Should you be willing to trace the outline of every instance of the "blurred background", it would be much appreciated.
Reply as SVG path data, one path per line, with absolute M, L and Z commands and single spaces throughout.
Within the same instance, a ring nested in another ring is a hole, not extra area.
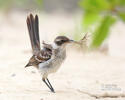
M 88 48 L 101 48 L 102 51 L 106 51 L 110 52 L 111 55 L 124 56 L 125 56 L 124 51 L 125 50 L 124 33 L 125 23 L 124 25 L 125 19 L 125 1 L 123 0 L 101 0 L 103 1 L 97 0 L 45 0 L 0 0 L 0 34 L 1 42 L 4 41 L 9 40 L 6 38 L 14 38 L 13 41 L 16 39 L 19 41 L 20 40 L 15 37 L 18 36 L 23 37 L 28 39 L 27 34 L 27 27 L 25 22 L 27 15 L 31 13 L 35 14 L 33 15 L 38 14 L 40 18 L 40 26 L 41 40 L 45 40 L 47 41 L 51 40 L 58 35 L 65 35 L 70 37 L 76 40 L 80 40 L 87 32 L 89 35 L 89 44 Z M 28 41 L 29 40 L 25 41 L 27 43 Z M 17 41 L 16 44 L 18 45 Z
M 38 98 L 41 100 L 41 95 L 46 98 L 51 100 L 51 95 L 47 95 L 47 89 L 42 83 L 42 87 L 40 78 L 34 68 L 31 68 L 31 71 L 29 72 L 24 69 L 25 64 L 26 64 L 31 56 L 31 47 L 27 29 L 26 20 L 27 16 L 31 13 L 39 16 L 40 32 L 40 36 L 41 44 L 43 40 L 48 43 L 52 42 L 56 36 L 60 35 L 64 35 L 81 42 L 81 46 L 76 45 L 72 45 L 69 47 L 67 60 L 66 61 L 59 72 L 57 72 L 55 76 L 51 76 L 53 84 L 55 82 L 56 89 L 58 94 L 59 90 L 64 90 L 57 97 L 53 96 L 55 99 L 59 99 L 61 100 L 63 96 L 69 97 L 73 100 L 80 99 L 78 100 L 83 100 L 83 97 L 89 98 L 83 94 L 77 91 L 78 88 L 84 91 L 95 93 L 107 92 L 109 90 L 111 92 L 120 92 L 125 91 L 125 81 L 123 76 L 125 75 L 124 71 L 125 69 L 125 0 L 0 0 L 0 72 L 0 90 L 0 96 L 1 100 L 7 99 L 8 100 L 7 95 L 10 96 L 9 100 L 16 100 L 15 96 L 19 96 L 21 100 L 28 100 L 30 96 L 25 93 L 33 94 L 30 99 L 31 100 Z M 101 91 L 103 84 L 103 88 L 109 85 L 110 89 L 105 88 L 107 91 Z M 85 41 L 81 41 L 85 34 L 87 34 Z M 116 90 L 112 90 L 112 84 L 116 86 Z M 118 87 L 122 91 L 116 91 Z M 34 90 L 37 94 L 33 95 Z M 88 100 L 92 98 L 86 99 Z M 73 75 L 70 74 L 73 73 Z

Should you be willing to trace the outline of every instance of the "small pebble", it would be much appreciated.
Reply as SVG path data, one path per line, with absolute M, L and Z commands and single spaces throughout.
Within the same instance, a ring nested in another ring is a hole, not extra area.
M 15 77 L 16 75 L 17 74 L 12 74 L 11 77 Z

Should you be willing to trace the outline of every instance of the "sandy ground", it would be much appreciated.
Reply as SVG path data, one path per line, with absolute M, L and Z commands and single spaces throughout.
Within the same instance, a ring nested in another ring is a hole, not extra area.
M 109 51 L 107 55 L 99 52 L 94 52 L 84 53 L 80 51 L 78 52 L 75 48 L 69 47 L 73 49 L 68 49 L 67 56 L 66 60 L 57 73 L 50 75 L 49 78 L 52 84 L 55 89 L 56 93 L 51 93 L 44 83 L 42 81 L 42 76 L 40 76 L 36 69 L 32 67 L 25 69 L 24 67 L 27 62 L 31 56 L 31 49 L 27 29 L 25 22 L 26 14 L 24 13 L 14 13 L 16 14 L 11 14 L 9 18 L 0 17 L 0 22 L 0 100 L 58 100 L 94 100 L 98 99 L 103 100 L 124 100 L 125 98 L 125 55 L 123 51 L 125 50 L 125 24 L 118 22 L 112 30 L 113 35 L 109 39 L 108 45 L 109 47 Z M 54 34 L 62 31 L 67 32 L 71 32 L 75 26 L 73 17 L 69 15 L 48 15 L 40 15 L 41 20 L 40 21 L 40 27 L 41 35 L 41 40 L 47 41 L 52 40 L 56 35 Z

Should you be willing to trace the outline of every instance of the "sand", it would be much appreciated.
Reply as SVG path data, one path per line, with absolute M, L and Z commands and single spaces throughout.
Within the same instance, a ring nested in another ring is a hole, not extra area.
M 94 100 L 98 99 L 103 100 L 125 100 L 125 57 L 123 51 L 125 48 L 124 44 L 118 44 L 121 43 L 125 43 L 125 38 L 123 38 L 125 31 L 123 28 L 125 25 L 121 22 L 117 23 L 112 30 L 112 34 L 115 30 L 115 33 L 110 36 L 108 44 L 109 50 L 107 54 L 97 51 L 85 53 L 80 51 L 74 47 L 70 46 L 67 50 L 67 58 L 57 73 L 52 74 L 48 76 L 54 88 L 56 93 L 51 93 L 50 91 L 42 81 L 42 77 L 34 67 L 27 68 L 25 69 L 24 67 L 28 61 L 32 54 L 26 25 L 25 21 L 27 14 L 25 13 L 19 13 L 15 12 L 10 15 L 8 19 L 7 19 L 2 16 L 0 19 L 0 100 Z M 57 35 L 55 34 L 62 30 L 66 32 L 71 32 L 75 26 L 74 23 L 74 19 L 72 16 L 68 15 L 63 16 L 55 14 L 55 15 L 42 14 L 40 17 L 41 18 L 40 23 L 41 41 L 44 40 L 49 42 Z M 117 33 L 122 34 L 117 36 Z M 57 22 L 61 21 L 61 23 Z M 119 36 L 119 38 L 115 37 Z

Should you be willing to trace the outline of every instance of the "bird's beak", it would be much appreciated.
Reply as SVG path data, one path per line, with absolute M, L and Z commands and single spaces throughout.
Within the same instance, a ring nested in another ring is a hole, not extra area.
M 71 43 L 81 44 L 79 42 L 72 40 L 68 41 Z
M 69 42 L 74 42 L 74 40 L 69 40 Z

